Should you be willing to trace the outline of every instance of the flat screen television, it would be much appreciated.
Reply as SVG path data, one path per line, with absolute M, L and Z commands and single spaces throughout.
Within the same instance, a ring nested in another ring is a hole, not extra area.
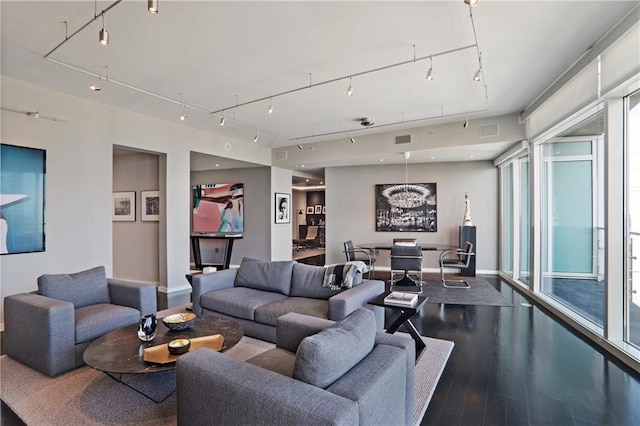
M 209 184 L 193 185 L 192 233 L 197 234 L 240 236 L 244 233 L 244 183 L 218 183 L 216 184 Z

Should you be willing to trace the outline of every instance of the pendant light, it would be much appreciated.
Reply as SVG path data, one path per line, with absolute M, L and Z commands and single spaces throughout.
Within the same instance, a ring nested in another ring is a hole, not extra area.
M 430 67 L 427 73 L 426 78 L 426 79 L 430 81 L 434 79 L 432 65 L 432 56 L 430 56 Z
M 157 14 L 158 12 L 158 0 L 148 0 L 147 5 L 148 11 L 153 14 Z
M 102 16 L 102 28 L 99 33 L 99 43 L 105 46 L 109 44 L 109 35 L 107 31 L 104 27 L 104 11 L 101 16 Z
M 349 78 L 350 83 L 346 93 L 347 93 L 348 96 L 352 96 L 353 94 L 352 77 L 351 75 Z

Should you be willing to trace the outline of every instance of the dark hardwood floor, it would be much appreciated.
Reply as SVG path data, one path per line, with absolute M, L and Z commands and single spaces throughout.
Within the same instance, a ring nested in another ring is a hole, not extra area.
M 455 347 L 424 418 L 422 425 L 640 425 L 640 378 L 638 374 L 573 332 L 547 312 L 535 306 L 523 307 L 520 302 L 532 303 L 506 283 L 496 277 L 485 277 L 509 300 L 513 300 L 514 308 L 497 307 L 428 304 L 412 321 L 424 336 L 455 341 Z
M 497 277 L 484 277 L 508 299 L 513 301 L 515 307 L 498 307 L 427 304 L 412 320 L 420 332 L 425 336 L 455 341 L 455 347 L 424 417 L 422 425 L 586 425 L 640 425 L 640 376 L 579 336 L 541 308 L 521 306 L 521 302 L 532 303 Z M 23 425 L 3 402 L 1 425 Z M 158 307 L 173 307 L 174 301 L 161 301 Z

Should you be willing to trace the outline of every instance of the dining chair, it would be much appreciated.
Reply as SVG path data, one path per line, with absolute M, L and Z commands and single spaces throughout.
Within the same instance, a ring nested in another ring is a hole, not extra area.
M 445 280 L 444 268 L 453 268 L 461 270 L 469 267 L 471 256 L 475 255 L 473 252 L 473 243 L 466 241 L 463 248 L 459 248 L 443 250 L 439 258 L 439 262 L 442 285 L 446 288 L 457 288 L 466 289 L 470 288 L 468 281 L 461 279 L 453 279 Z
M 344 252 L 346 256 L 346 261 L 361 261 L 367 265 L 368 271 L 367 279 L 371 279 L 373 276 L 376 259 L 375 253 L 372 249 L 364 248 L 355 248 L 351 239 L 343 243 L 344 247 Z
M 422 247 L 416 246 L 395 245 L 391 247 L 390 259 L 391 263 L 391 290 L 394 286 L 411 287 L 415 287 L 419 292 L 422 284 Z M 396 282 L 395 277 L 398 272 L 403 274 L 402 278 Z M 416 281 L 410 277 L 411 271 L 416 275 Z

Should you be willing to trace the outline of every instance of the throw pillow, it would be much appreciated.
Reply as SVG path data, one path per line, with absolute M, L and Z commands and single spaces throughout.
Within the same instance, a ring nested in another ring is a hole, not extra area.
M 326 329 L 316 334 L 303 339 L 297 350 L 293 376 L 296 379 L 323 388 L 327 388 L 350 370 L 370 353 L 374 346 L 376 331 L 376 323 L 374 313 L 364 308 L 358 308 L 335 326 Z
M 337 290 L 351 288 L 354 284 L 355 279 L 357 272 L 355 265 L 349 264 L 335 264 L 337 265 L 326 266 L 324 275 L 323 286 L 331 289 L 332 290 Z
M 104 267 L 100 266 L 91 269 L 72 274 L 45 274 L 39 277 L 37 281 L 39 294 L 56 299 L 67 301 L 73 303 L 75 308 L 101 303 L 110 303 L 109 290 Z

